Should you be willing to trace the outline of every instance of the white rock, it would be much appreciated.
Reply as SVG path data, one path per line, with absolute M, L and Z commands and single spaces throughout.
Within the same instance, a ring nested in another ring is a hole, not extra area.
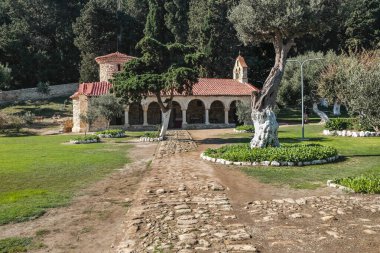
M 272 161 L 271 164 L 271 166 L 280 166 L 280 163 L 276 161 Z

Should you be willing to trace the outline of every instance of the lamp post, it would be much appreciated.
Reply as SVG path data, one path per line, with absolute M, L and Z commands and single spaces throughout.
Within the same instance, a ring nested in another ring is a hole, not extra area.
M 301 74 L 301 101 L 302 119 L 302 139 L 300 140 L 305 140 L 304 131 L 304 88 L 303 71 L 303 67 L 306 62 L 317 60 L 321 60 L 324 58 L 310 58 L 312 59 L 307 59 L 301 62 L 302 61 L 294 59 L 288 60 L 286 61 L 289 62 L 296 62 L 300 64 Z

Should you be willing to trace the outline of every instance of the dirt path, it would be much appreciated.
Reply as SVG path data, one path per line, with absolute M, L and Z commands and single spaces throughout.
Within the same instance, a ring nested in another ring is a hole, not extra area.
M 260 183 L 253 179 L 247 177 L 232 167 L 219 166 L 199 159 L 200 152 L 208 147 L 224 142 L 214 136 L 229 130 L 198 130 L 190 132 L 199 146 L 191 151 L 190 137 L 186 131 L 176 131 L 168 141 L 160 144 L 159 155 L 152 163 L 152 171 L 144 179 L 134 197 L 135 201 L 127 216 L 124 227 L 125 235 L 116 252 L 257 252 L 377 252 L 380 247 L 380 196 L 347 195 L 324 188 L 314 191 L 301 191 L 274 187 Z M 186 149 L 188 153 L 181 153 Z
M 0 226 L 0 238 L 12 237 L 13 236 L 32 237 L 36 236 L 46 246 L 34 252 L 79 252 L 84 253 L 111 252 L 113 246 L 119 242 L 123 235 L 122 226 L 126 211 L 130 206 L 131 201 L 139 183 L 147 171 L 148 166 L 153 157 L 157 144 L 145 143 L 136 143 L 129 151 L 128 155 L 133 161 L 129 164 L 88 188 L 80 192 L 74 199 L 70 205 L 66 207 L 50 209 L 44 216 L 32 221 L 2 226 Z

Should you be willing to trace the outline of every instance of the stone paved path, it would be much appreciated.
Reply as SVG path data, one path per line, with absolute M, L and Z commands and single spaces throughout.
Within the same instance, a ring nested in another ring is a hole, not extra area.
M 115 251 L 120 253 L 135 252 L 177 252 L 181 253 L 200 252 L 340 252 L 379 252 L 380 244 L 380 197 L 376 196 L 347 195 L 317 196 L 294 199 L 290 198 L 269 200 L 257 200 L 232 206 L 228 186 L 222 185 L 214 175 L 214 165 L 199 159 L 199 152 L 188 131 L 171 131 L 168 140 L 160 143 L 150 173 L 141 184 L 126 218 L 125 225 L 125 237 Z

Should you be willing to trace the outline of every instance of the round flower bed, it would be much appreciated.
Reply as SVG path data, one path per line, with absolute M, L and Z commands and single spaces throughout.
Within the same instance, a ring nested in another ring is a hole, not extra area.
M 125 132 L 124 130 L 116 129 L 111 129 L 113 130 L 108 130 L 97 132 L 96 135 L 101 138 L 121 138 L 126 136 Z
M 327 128 L 323 131 L 323 135 L 331 136 L 364 137 L 373 137 L 380 136 L 380 132 L 366 131 L 364 130 L 369 130 L 368 127 L 364 127 L 360 125 L 357 119 L 343 118 L 334 118 L 336 119 L 332 119 L 326 123 L 325 128 Z M 357 130 L 352 130 L 355 129 Z
M 230 165 L 255 166 L 299 166 L 321 164 L 336 161 L 339 157 L 338 152 L 334 147 L 324 146 L 318 144 L 286 145 L 276 148 L 272 147 L 261 149 L 251 149 L 247 143 L 243 145 L 230 145 L 215 149 L 208 149 L 200 155 L 202 159 L 218 163 Z
M 100 138 L 97 136 L 85 136 L 83 137 L 77 137 L 73 139 L 70 140 L 70 143 L 73 144 L 85 144 L 96 143 L 100 142 Z
M 252 125 L 240 125 L 242 126 L 237 126 L 234 130 L 234 132 L 241 133 L 254 133 L 255 129 L 254 131 L 254 126 Z

